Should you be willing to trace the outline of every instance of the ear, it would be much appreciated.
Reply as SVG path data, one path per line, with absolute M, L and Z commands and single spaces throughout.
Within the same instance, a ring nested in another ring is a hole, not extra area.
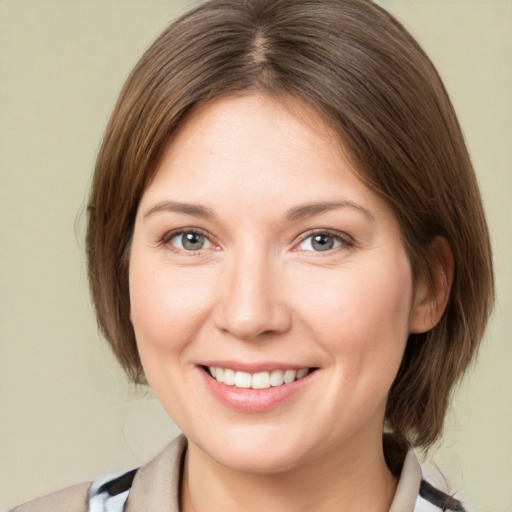
M 453 282 L 454 268 L 454 262 L 452 250 L 446 239 L 442 237 L 437 237 L 432 241 L 429 253 L 432 256 L 429 258 L 431 267 L 430 273 L 432 282 L 428 282 L 425 276 L 419 278 L 415 285 L 413 306 L 411 311 L 409 327 L 410 333 L 423 333 L 428 331 L 434 327 L 440 320 L 446 308 L 450 295 Z

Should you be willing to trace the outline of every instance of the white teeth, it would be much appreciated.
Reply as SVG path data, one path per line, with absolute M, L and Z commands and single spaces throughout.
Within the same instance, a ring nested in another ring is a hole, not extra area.
M 225 369 L 224 372 L 224 384 L 228 385 L 230 386 L 235 385 L 236 378 L 236 374 L 233 370 L 229 369 Z
M 281 370 L 275 370 L 270 373 L 270 385 L 274 387 L 282 385 L 284 382 L 284 372 Z
M 271 387 L 275 387 L 291 383 L 306 376 L 309 372 L 309 368 L 302 368 L 298 370 L 274 370 L 270 372 L 265 371 L 252 374 L 247 372 L 237 371 L 230 369 L 226 369 L 218 367 L 208 367 L 210 374 L 219 382 L 229 386 L 233 386 L 246 389 L 267 389 Z
M 303 368 L 299 370 L 298 369 L 296 376 L 297 379 L 301 379 L 302 378 L 308 373 L 308 369 L 307 368 Z
M 266 389 L 270 387 L 270 376 L 269 372 L 261 372 L 259 373 L 253 374 L 252 379 L 252 388 L 255 389 Z
M 284 383 L 287 384 L 288 384 L 294 381 L 296 377 L 296 371 L 294 370 L 286 370 L 284 374 Z
M 252 377 L 250 373 L 244 372 L 236 372 L 235 375 L 235 386 L 239 388 L 251 388 L 252 386 Z

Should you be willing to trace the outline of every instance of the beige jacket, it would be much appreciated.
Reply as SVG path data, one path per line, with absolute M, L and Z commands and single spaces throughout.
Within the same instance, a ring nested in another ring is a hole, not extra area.
M 126 512 L 179 512 L 179 495 L 180 477 L 183 457 L 186 449 L 186 439 L 182 434 L 172 442 L 156 457 L 138 470 L 133 481 L 126 507 Z M 91 483 L 82 483 L 32 501 L 15 508 L 10 512 L 88 512 L 88 495 Z M 395 496 L 389 512 L 413 512 L 427 510 L 439 510 L 438 508 L 428 509 L 418 504 L 419 500 L 418 496 L 421 479 L 421 469 L 413 450 L 409 449 L 404 462 Z

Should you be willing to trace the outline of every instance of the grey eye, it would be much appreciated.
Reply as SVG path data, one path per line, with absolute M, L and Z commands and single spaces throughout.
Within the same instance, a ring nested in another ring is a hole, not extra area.
M 334 245 L 334 241 L 333 237 L 326 235 L 316 235 L 312 237 L 311 246 L 317 251 L 324 251 L 332 249 Z
M 310 236 L 304 239 L 299 246 L 301 250 L 308 251 L 313 251 L 317 252 L 328 251 L 332 249 L 340 246 L 342 242 L 334 236 L 327 233 L 318 233 Z
M 183 232 L 173 236 L 170 241 L 172 245 L 180 249 L 187 251 L 197 251 L 202 249 L 211 248 L 211 243 L 205 236 L 200 233 L 192 232 Z

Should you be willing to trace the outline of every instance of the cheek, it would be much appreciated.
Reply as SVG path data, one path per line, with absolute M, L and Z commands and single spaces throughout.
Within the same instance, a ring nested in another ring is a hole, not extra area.
M 318 272 L 312 276 L 308 286 L 296 287 L 292 295 L 300 298 L 296 306 L 303 312 L 301 316 L 315 334 L 317 339 L 334 358 L 339 357 L 340 364 L 353 367 L 355 373 L 370 363 L 375 371 L 380 371 L 378 366 L 385 367 L 382 371 L 386 371 L 390 368 L 398 368 L 409 332 L 409 314 L 412 302 L 412 281 L 408 261 L 399 259 L 400 265 L 394 261 L 392 265 L 386 265 L 386 261 L 380 261 L 375 265 L 367 265 L 339 270 Z M 305 279 L 299 281 L 304 285 Z
M 206 314 L 209 294 L 207 290 L 210 286 L 207 276 L 191 269 L 169 269 L 165 262 L 155 261 L 133 250 L 130 268 L 130 287 L 131 319 L 134 329 L 141 357 L 148 351 L 157 352 L 172 352 L 183 347 L 193 335 L 194 329 L 201 325 L 200 318 Z

